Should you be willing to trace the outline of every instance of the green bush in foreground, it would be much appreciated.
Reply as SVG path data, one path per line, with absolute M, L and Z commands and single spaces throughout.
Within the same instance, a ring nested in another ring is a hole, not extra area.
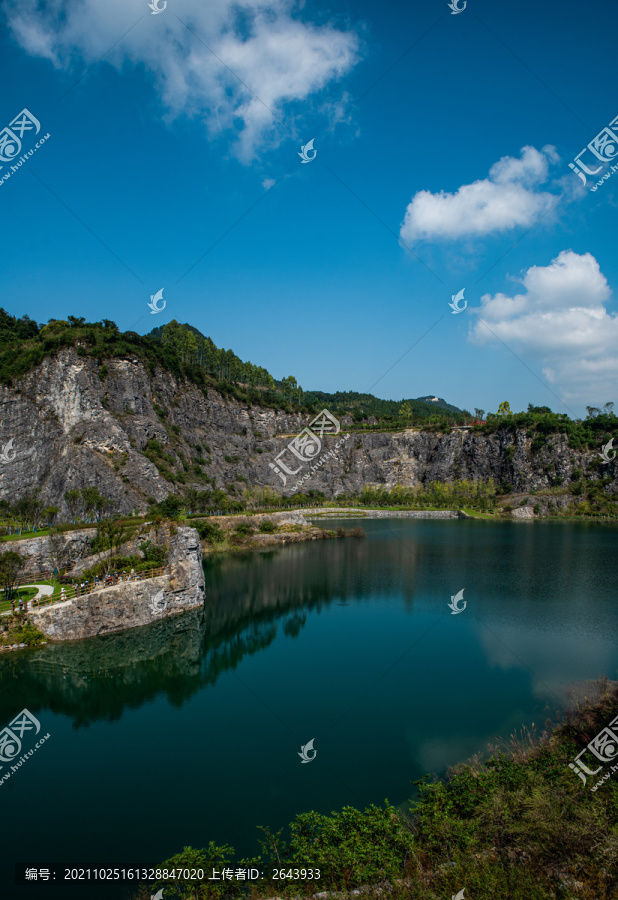
M 165 888 L 165 896 L 182 900 L 248 895 L 255 897 L 308 896 L 318 892 L 372 886 L 364 896 L 377 897 L 387 884 L 390 898 L 412 900 L 449 898 L 465 887 L 469 900 L 575 900 L 609 900 L 618 896 L 618 774 L 593 793 L 593 777 L 585 787 L 567 764 L 618 712 L 618 683 L 600 683 L 597 699 L 584 702 L 567 715 L 564 723 L 536 739 L 528 735 L 525 742 L 513 739 L 484 762 L 459 765 L 445 780 L 420 779 L 418 800 L 411 804 L 410 819 L 386 802 L 384 808 L 371 806 L 363 812 L 349 807 L 327 816 L 314 811 L 298 815 L 290 825 L 287 839 L 263 827 L 262 854 L 256 859 L 233 862 L 233 849 L 212 844 L 203 852 L 188 848 L 162 865 L 170 867 L 197 858 L 209 877 L 212 868 L 257 867 L 264 875 L 264 880 L 250 885 L 241 881 L 208 881 Z M 320 880 L 288 882 L 270 878 L 273 869 L 320 868 Z M 145 887 L 139 898 L 151 897 Z
M 298 815 L 291 826 L 291 841 L 279 854 L 288 861 L 282 867 L 307 867 L 320 868 L 322 884 L 337 889 L 344 889 L 371 882 L 404 876 L 413 846 L 413 836 L 408 824 L 387 801 L 384 808 L 372 805 L 363 812 L 348 806 L 328 817 L 313 811 Z M 277 867 L 277 855 L 272 851 L 267 862 L 269 869 Z M 262 844 L 265 850 L 269 847 L 269 841 Z

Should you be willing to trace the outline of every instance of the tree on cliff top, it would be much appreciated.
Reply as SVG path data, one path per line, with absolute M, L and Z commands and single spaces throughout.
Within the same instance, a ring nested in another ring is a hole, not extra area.
M 100 550 L 108 554 L 105 564 L 105 568 L 107 575 L 111 570 L 116 556 L 120 547 L 125 541 L 128 535 L 127 527 L 122 523 L 116 520 L 107 519 L 99 522 L 97 526 L 97 532 L 94 545 Z
M 65 543 L 62 531 L 56 527 L 50 526 L 49 533 L 47 540 L 47 551 L 48 557 L 51 563 L 53 574 L 58 574 L 61 567 L 64 556 Z
M 17 592 L 15 586 L 20 572 L 25 564 L 25 560 L 16 551 L 8 551 L 0 555 L 0 583 L 4 592 L 4 600 L 10 601 L 14 613 L 14 599 Z

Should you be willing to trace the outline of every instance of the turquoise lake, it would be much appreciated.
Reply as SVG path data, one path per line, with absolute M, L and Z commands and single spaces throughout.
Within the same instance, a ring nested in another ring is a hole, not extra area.
M 618 531 L 609 525 L 565 522 L 499 523 L 481 521 L 392 519 L 329 521 L 327 527 L 363 525 L 367 538 L 298 543 L 267 552 L 210 558 L 206 561 L 206 614 L 193 613 L 143 629 L 86 641 L 3 655 L 0 661 L 0 728 L 25 707 L 37 717 L 49 739 L 0 789 L 6 831 L 0 866 L 3 887 L 13 884 L 13 864 L 94 866 L 155 865 L 188 845 L 200 848 L 212 840 L 233 845 L 240 855 L 257 853 L 258 824 L 279 829 L 300 812 L 312 809 L 327 813 L 344 805 L 403 804 L 415 794 L 414 781 L 429 773 L 437 775 L 525 725 L 541 723 L 565 706 L 569 688 L 600 676 L 615 678 L 618 667 Z M 124 897 L 127 889 L 115 888 L 12 889 L 17 897 Z M 447 604 L 463 588 L 465 612 L 454 616 Z M 318 755 L 303 765 L 298 752 L 312 739 Z

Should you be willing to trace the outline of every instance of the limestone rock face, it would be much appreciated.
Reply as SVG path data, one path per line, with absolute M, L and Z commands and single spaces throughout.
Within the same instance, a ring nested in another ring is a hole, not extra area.
M 29 538 L 17 541 L 12 541 L 10 545 L 6 544 L 4 549 L 12 549 L 19 553 L 25 561 L 24 567 L 20 574 L 25 576 L 49 571 L 52 565 L 49 555 L 49 544 L 47 536 L 37 538 Z M 88 556 L 90 551 L 90 544 L 96 533 L 95 527 L 89 529 L 80 529 L 63 534 L 64 548 L 62 552 L 62 567 L 71 568 L 80 560 Z
M 535 514 L 533 508 L 529 506 L 524 506 L 515 509 L 511 512 L 511 516 L 515 518 L 522 519 L 535 519 Z
M 172 569 L 171 574 L 133 583 L 126 582 L 38 610 L 33 608 L 29 613 L 32 624 L 50 640 L 78 640 L 149 624 L 176 614 L 204 606 L 205 588 L 200 541 L 197 530 L 182 526 L 171 536 L 169 557 Z
M 346 434 L 342 447 L 336 447 L 340 436 L 323 435 L 320 457 L 330 454 L 315 470 L 287 452 L 287 466 L 299 468 L 296 476 L 287 475 L 286 485 L 268 465 L 308 423 L 307 417 L 246 404 L 176 378 L 172 373 L 158 369 L 151 373 L 137 357 L 107 359 L 102 373 L 96 358 L 82 356 L 72 347 L 47 358 L 12 387 L 0 386 L 0 443 L 13 438 L 16 459 L 0 467 L 0 497 L 12 501 L 39 487 L 42 503 L 61 507 L 60 519 L 69 521 L 64 492 L 94 486 L 111 501 L 110 511 L 115 513 L 146 512 L 151 496 L 157 501 L 192 486 L 200 491 L 210 487 L 225 488 L 230 482 L 269 487 L 288 495 L 303 476 L 310 474 L 302 489 L 318 489 L 331 498 L 345 492 L 359 492 L 364 484 L 413 486 L 434 480 L 489 479 L 510 484 L 515 492 L 569 484 L 573 470 L 582 469 L 593 479 L 618 476 L 618 458 L 602 469 L 592 469 L 596 451 L 570 449 L 566 435 L 550 435 L 542 448 L 532 450 L 532 438 L 523 431 L 503 431 L 488 435 L 470 432 L 413 431 Z M 166 459 L 153 456 L 157 465 L 143 453 L 150 441 L 157 441 Z M 342 428 L 354 427 L 351 418 L 341 417 Z M 198 457 L 203 477 L 194 469 Z

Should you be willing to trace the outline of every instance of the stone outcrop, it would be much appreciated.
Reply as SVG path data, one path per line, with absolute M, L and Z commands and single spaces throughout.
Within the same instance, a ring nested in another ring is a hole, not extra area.
M 535 514 L 533 508 L 530 506 L 524 506 L 513 510 L 512 509 L 511 516 L 518 519 L 526 519 L 530 520 L 535 518 Z
M 36 573 L 47 572 L 52 568 L 49 552 L 49 544 L 47 536 L 11 541 L 10 549 L 19 553 L 25 561 L 23 570 L 19 574 L 26 576 Z M 92 528 L 75 530 L 61 535 L 64 545 L 62 552 L 62 566 L 70 569 L 89 555 L 91 542 L 97 532 L 94 526 Z M 8 543 L 5 549 L 9 549 Z
M 145 512 L 150 498 L 159 500 L 188 488 L 267 486 L 287 494 L 310 467 L 306 464 L 285 485 L 268 464 L 308 422 L 305 417 L 246 404 L 176 378 L 171 372 L 156 369 L 152 374 L 136 356 L 105 360 L 105 367 L 71 347 L 49 357 L 12 387 L 0 386 L 1 415 L 0 442 L 12 438 L 16 456 L 0 473 L 0 498 L 13 500 L 38 487 L 42 503 L 60 506 L 63 521 L 70 519 L 63 497 L 66 490 L 95 486 L 111 501 L 111 510 L 116 513 Z M 523 431 L 486 434 L 471 432 L 438 433 L 411 429 L 397 433 L 354 433 L 337 449 L 338 436 L 324 435 L 321 455 L 334 451 L 303 485 L 303 489 L 317 489 L 332 497 L 345 492 L 359 492 L 365 483 L 410 486 L 435 480 L 486 479 L 509 483 L 516 492 L 568 484 L 574 470 L 581 469 L 590 478 L 618 475 L 618 460 L 594 470 L 596 452 L 569 449 L 566 435 L 550 435 L 542 447 L 532 450 L 532 438 Z M 161 449 L 159 457 L 146 448 L 154 441 Z M 346 415 L 340 420 L 344 429 L 354 425 Z
M 324 508 L 299 510 L 310 519 L 335 518 L 398 518 L 435 519 L 470 518 L 459 512 L 452 510 L 396 510 L 366 509 L 350 507 L 343 507 L 339 508 Z
M 29 614 L 32 624 L 50 640 L 78 640 L 149 624 L 176 614 L 203 606 L 205 594 L 202 554 L 198 532 L 194 529 L 182 526 L 170 537 L 169 558 L 172 573 L 141 581 L 120 583 L 114 586 L 41 609 L 31 609 Z

